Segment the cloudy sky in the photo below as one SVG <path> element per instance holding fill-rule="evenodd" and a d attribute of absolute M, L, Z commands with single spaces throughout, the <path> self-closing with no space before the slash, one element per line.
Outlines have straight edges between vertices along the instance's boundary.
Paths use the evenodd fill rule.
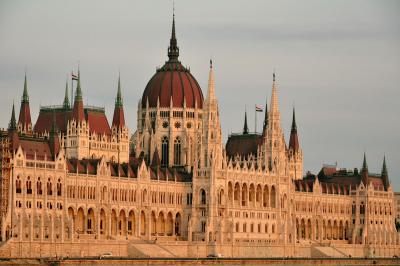
<path fill-rule="evenodd" d="M 400 1 L 240 1 L 224 0 L 190 1 L 176 0 L 177 37 L 182 63 L 188 66 L 206 92 L 209 57 L 214 59 L 217 93 L 225 142 L 229 133 L 242 131 L 245 105 L 249 112 L 250 127 L 254 128 L 254 104 L 264 104 L 271 91 L 272 71 L 276 69 L 279 86 L 279 96 L 283 127 L 288 141 L 292 108 L 295 104 L 301 146 L 304 152 L 304 169 L 317 172 L 323 163 L 338 163 L 339 167 L 353 168 L 361 166 L 363 152 L 366 151 L 370 172 L 380 172 L 384 153 L 387 157 L 389 176 L 396 191 L 400 191 Z M 11 1 L 1 0 L 0 6 L 0 127 L 7 127 L 13 100 L 19 105 L 23 87 L 24 72 L 27 68 L 32 117 L 35 122 L 40 105 L 62 104 L 67 73 L 80 64 L 84 101 L 89 104 L 106 107 L 107 115 L 111 120 L 119 69 L 121 74 L 126 117 L 132 133 L 136 127 L 136 106 L 149 79 L 166 60 L 171 27 L 173 1 Z M 262 122 L 259 114 L 258 129 Z"/>

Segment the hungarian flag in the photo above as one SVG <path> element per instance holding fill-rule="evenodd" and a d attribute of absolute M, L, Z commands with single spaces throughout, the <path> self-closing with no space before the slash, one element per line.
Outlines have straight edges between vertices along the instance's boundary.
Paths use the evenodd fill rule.
<path fill-rule="evenodd" d="M 263 112 L 263 110 L 261 106 L 257 105 L 255 105 L 255 111 L 258 112 Z"/>
<path fill-rule="evenodd" d="M 78 80 L 78 76 L 76 75 L 72 72 L 71 73 L 72 80 Z"/>

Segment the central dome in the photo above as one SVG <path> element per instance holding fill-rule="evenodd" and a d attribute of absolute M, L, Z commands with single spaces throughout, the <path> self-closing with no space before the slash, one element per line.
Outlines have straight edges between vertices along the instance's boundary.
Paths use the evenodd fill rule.
<path fill-rule="evenodd" d="M 170 107 L 171 101 L 172 98 L 172 106 L 176 108 L 183 108 L 186 101 L 186 108 L 203 108 L 203 96 L 202 91 L 198 83 L 189 70 L 184 67 L 178 59 L 179 55 L 179 49 L 175 35 L 175 21 L 173 17 L 172 31 L 168 53 L 169 60 L 155 73 L 146 86 L 142 98 L 142 108 L 146 108 L 147 102 L 148 102 L 150 108 L 156 108 L 159 99 L 159 107 Z"/>

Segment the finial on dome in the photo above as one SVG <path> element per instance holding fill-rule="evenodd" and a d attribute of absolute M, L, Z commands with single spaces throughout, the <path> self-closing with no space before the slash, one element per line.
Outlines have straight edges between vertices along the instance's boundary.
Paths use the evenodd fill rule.
<path fill-rule="evenodd" d="M 172 29 L 170 41 L 170 45 L 168 49 L 168 53 L 169 61 L 172 62 L 178 62 L 179 52 L 179 48 L 177 45 L 177 41 L 175 31 L 175 7 L 173 3 L 173 16 Z"/>
<path fill-rule="evenodd" d="M 212 59 L 210 59 L 210 69 L 212 69 L 213 65 L 212 66 L 213 62 L 212 64 Z"/>

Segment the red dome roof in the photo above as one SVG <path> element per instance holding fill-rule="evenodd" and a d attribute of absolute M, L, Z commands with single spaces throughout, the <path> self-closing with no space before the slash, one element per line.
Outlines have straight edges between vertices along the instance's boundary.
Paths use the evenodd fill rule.
<path fill-rule="evenodd" d="M 186 108 L 195 108 L 197 103 L 197 108 L 203 108 L 203 96 L 202 91 L 197 81 L 191 74 L 189 70 L 182 66 L 182 65 L 178 59 L 179 55 L 179 48 L 177 45 L 177 40 L 175 34 L 175 17 L 173 17 L 172 30 L 169 49 L 168 47 L 168 55 L 169 59 L 162 68 L 158 69 L 156 73 L 149 81 L 144 91 L 142 98 L 142 108 L 146 107 L 148 101 L 150 108 L 155 108 L 159 99 L 160 103 L 160 107 L 169 107 L 172 99 L 173 107 L 182 108 L 184 107 L 184 100 L 186 103 Z"/>
<path fill-rule="evenodd" d="M 186 108 L 195 108 L 196 103 L 198 108 L 202 108 L 203 104 L 203 96 L 202 91 L 197 81 L 189 71 L 178 62 L 176 63 L 167 62 L 162 68 L 157 70 L 156 74 L 149 81 L 144 91 L 142 98 L 142 107 L 145 108 L 148 100 L 150 108 L 157 107 L 157 101 L 160 100 L 160 107 L 169 107 L 172 98 L 173 107 L 183 108 L 184 104 L 186 100 Z"/>

